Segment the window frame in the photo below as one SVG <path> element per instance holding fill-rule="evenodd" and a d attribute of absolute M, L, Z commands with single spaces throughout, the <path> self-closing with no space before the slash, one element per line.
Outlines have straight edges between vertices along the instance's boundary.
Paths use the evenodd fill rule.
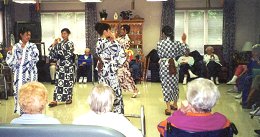
<path fill-rule="evenodd" d="M 215 10 L 218 11 L 222 11 L 223 14 L 223 9 L 181 9 L 179 10 L 175 10 L 175 14 L 182 13 L 184 14 L 184 33 L 187 34 L 189 34 L 189 19 L 188 15 L 189 17 L 189 12 L 192 11 L 203 11 L 204 13 L 204 32 L 203 41 L 203 45 L 208 45 L 209 43 L 209 15 L 209 11 Z M 223 40 L 221 36 L 221 42 L 219 43 L 210 43 L 210 44 L 215 45 L 213 44 L 222 45 Z M 181 40 L 181 36 L 177 36 L 177 37 L 174 38 L 179 41 Z M 189 36 L 187 35 L 187 37 L 186 41 L 189 42 Z M 176 28 L 174 29 L 175 33 L 175 35 L 177 30 Z M 222 31 L 223 33 L 223 24 L 222 25 Z M 222 17 L 222 21 L 223 23 L 223 18 Z M 176 19 L 175 17 L 175 21 L 176 23 Z M 220 34 L 222 35 L 222 33 Z M 202 52 L 201 54 L 203 54 Z"/>
<path fill-rule="evenodd" d="M 85 12 L 83 11 L 49 11 L 47 12 L 42 12 L 41 15 L 41 22 L 42 20 L 42 16 L 43 14 L 47 15 L 48 14 L 52 14 L 54 17 L 54 25 L 53 23 L 54 34 L 51 34 L 53 35 L 47 38 L 50 39 L 50 37 L 52 37 L 53 41 L 51 42 L 53 42 L 55 38 L 61 38 L 61 34 L 60 32 L 62 28 L 60 28 L 60 21 L 59 23 L 60 18 L 58 17 L 62 14 L 67 13 L 73 13 L 73 18 L 74 18 L 72 22 L 74 23 L 72 24 L 77 24 L 77 18 L 76 16 L 80 14 L 84 14 L 84 19 L 83 17 L 84 25 L 84 36 L 82 37 L 84 39 L 81 41 L 78 40 L 82 38 L 81 37 L 78 37 L 77 32 L 75 28 L 75 26 L 69 27 L 68 25 L 68 27 L 72 33 L 70 37 L 70 40 L 76 45 L 77 43 L 83 43 L 84 45 L 84 50 L 80 48 L 76 48 L 82 46 L 75 46 L 75 54 L 84 54 L 84 51 L 86 46 L 85 25 L 86 25 L 85 21 Z M 50 40 L 44 41 L 43 35 L 44 31 L 42 26 L 42 38 L 43 42 L 47 45 L 45 49 L 48 56 L 48 48 L 52 43 L 51 44 Z M 61 29 L 55 29 L 55 28 L 59 28 Z M 80 45 L 82 44 L 78 44 Z"/>

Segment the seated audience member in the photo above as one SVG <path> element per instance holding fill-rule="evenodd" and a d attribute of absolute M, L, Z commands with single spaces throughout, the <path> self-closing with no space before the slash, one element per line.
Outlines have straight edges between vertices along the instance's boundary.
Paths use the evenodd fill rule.
<path fill-rule="evenodd" d="M 46 114 L 43 114 L 45 107 L 48 101 L 48 92 L 44 85 L 38 82 L 30 82 L 25 84 L 20 88 L 19 93 L 19 104 L 24 113 L 19 117 L 12 120 L 11 123 L 12 124 L 60 124 L 59 120 L 56 119 L 45 115 Z"/>
<path fill-rule="evenodd" d="M 235 73 L 231 80 L 228 82 L 227 83 L 228 85 L 235 84 L 236 84 L 236 80 L 244 74 L 247 70 L 247 65 L 238 65 L 235 70 Z"/>
<path fill-rule="evenodd" d="M 130 123 L 131 122 L 127 119 L 121 114 L 111 112 L 114 100 L 114 96 L 113 91 L 108 85 L 102 84 L 97 84 L 93 89 L 90 94 L 88 98 L 88 101 L 91 111 L 86 114 L 81 116 L 73 121 L 73 124 L 80 125 L 95 125 L 107 127 L 114 129 L 120 132 L 126 136 L 127 137 L 142 137 L 142 135 L 140 131 Z"/>
<path fill-rule="evenodd" d="M 214 82 L 215 80 L 215 84 L 219 84 L 218 76 L 221 69 L 222 64 L 221 66 L 219 58 L 215 53 L 214 55 L 214 48 L 210 46 L 209 45 L 206 49 L 206 53 L 203 58 L 203 60 L 206 64 L 208 71 L 209 78 Z"/>
<path fill-rule="evenodd" d="M 247 68 L 246 61 L 247 63 L 250 59 L 251 58 L 246 59 L 248 58 L 241 58 L 239 55 L 239 53 L 234 53 L 233 59 L 236 64 L 238 64 L 235 69 L 235 72 L 231 80 L 226 83 L 226 84 L 230 85 L 232 84 L 236 84 L 238 78 L 241 77 L 245 72 L 246 74 Z"/>
<path fill-rule="evenodd" d="M 227 127 L 230 125 L 230 121 L 223 115 L 217 112 L 213 113 L 211 112 L 213 107 L 215 106 L 220 96 L 220 94 L 217 86 L 210 80 L 202 78 L 198 78 L 188 83 L 186 97 L 187 101 L 183 101 L 180 109 L 176 111 L 169 117 L 165 120 L 159 123 L 158 128 L 158 130 L 163 137 L 165 130 L 168 121 L 171 125 L 179 129 L 192 132 L 195 132 L 210 131 L 222 129 Z"/>
<path fill-rule="evenodd" d="M 140 59 L 140 57 L 141 56 L 137 55 L 135 56 L 135 60 L 134 58 L 129 64 L 130 66 L 130 70 L 133 78 L 136 84 L 139 80 L 143 79 L 142 78 L 142 69 L 141 71 L 142 67 Z"/>
<path fill-rule="evenodd" d="M 90 49 L 88 48 L 85 49 L 85 54 L 83 55 L 79 55 L 78 62 L 79 69 L 78 71 L 79 83 L 85 83 L 89 80 L 87 80 L 89 72 L 92 70 L 91 65 L 92 61 L 91 57 L 92 58 L 90 51 Z"/>
<path fill-rule="evenodd" d="M 198 77 L 196 75 L 192 73 L 191 68 L 194 63 L 194 61 L 193 57 L 189 56 L 190 50 L 188 49 L 186 49 L 185 54 L 178 59 L 178 63 L 180 64 L 180 71 L 183 71 L 184 73 L 184 75 L 183 84 L 187 84 L 188 75 L 191 79 L 192 78 Z"/>
<path fill-rule="evenodd" d="M 260 75 L 257 75 L 254 79 L 252 83 L 251 89 L 249 94 L 248 97 L 247 102 L 247 106 L 251 106 L 255 104 L 257 106 L 255 107 L 260 107 Z M 249 113 L 251 114 L 251 115 L 255 113 L 255 111 L 253 111 Z M 258 115 L 260 115 L 260 111 L 258 111 L 256 115 L 260 116 Z"/>
<path fill-rule="evenodd" d="M 55 80 L 56 66 L 57 60 L 55 59 L 50 59 L 50 64 L 49 68 L 50 70 L 51 84 L 55 84 Z M 61 42 L 61 38 L 58 38 L 56 39 L 58 43 Z"/>
<path fill-rule="evenodd" d="M 253 69 L 260 69 L 260 44 L 258 44 L 252 47 L 252 57 L 250 61 L 247 66 L 247 72 L 239 78 L 237 85 L 239 91 L 242 91 L 240 95 L 236 96 L 236 98 L 242 97 L 242 103 L 241 103 L 243 108 L 251 108 L 251 106 L 248 106 L 247 101 L 247 100 L 252 83 L 254 77 L 253 73 Z"/>
<path fill-rule="evenodd" d="M 189 56 L 193 57 L 194 61 L 194 63 L 191 70 L 192 70 L 193 73 L 199 77 L 204 77 L 204 79 L 207 75 L 206 76 L 207 70 L 206 66 L 203 60 L 203 55 L 202 55 L 196 50 L 193 51 L 189 53 Z"/>
<path fill-rule="evenodd" d="M 55 84 L 55 80 L 56 66 L 56 62 L 58 61 L 54 60 L 50 60 L 50 68 L 49 66 L 50 70 L 51 84 Z"/>

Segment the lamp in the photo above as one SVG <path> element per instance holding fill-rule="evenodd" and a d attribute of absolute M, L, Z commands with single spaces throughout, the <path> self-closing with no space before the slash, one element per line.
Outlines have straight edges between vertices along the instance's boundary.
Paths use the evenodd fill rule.
<path fill-rule="evenodd" d="M 36 0 L 13 0 L 13 2 L 17 3 L 24 4 L 36 3 Z"/>
<path fill-rule="evenodd" d="M 78 0 L 81 2 L 102 2 L 102 0 Z"/>
<path fill-rule="evenodd" d="M 242 46 L 242 51 L 252 51 L 252 47 L 253 43 L 248 41 L 246 42 L 245 43 L 243 47 Z"/>
<path fill-rule="evenodd" d="M 253 47 L 255 48 L 256 47 L 260 47 L 260 44 L 255 44 Z"/>

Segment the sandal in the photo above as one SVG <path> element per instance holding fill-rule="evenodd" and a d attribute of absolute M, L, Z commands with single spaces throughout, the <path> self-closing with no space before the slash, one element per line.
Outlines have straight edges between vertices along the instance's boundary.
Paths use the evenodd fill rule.
<path fill-rule="evenodd" d="M 165 115 L 171 115 L 171 111 L 170 113 L 166 108 L 165 110 Z"/>
<path fill-rule="evenodd" d="M 68 104 L 71 104 L 72 102 L 72 100 L 69 100 L 64 103 Z"/>
<path fill-rule="evenodd" d="M 53 101 L 49 103 L 48 106 L 50 107 L 54 107 L 58 105 L 57 102 L 58 101 Z"/>
<path fill-rule="evenodd" d="M 172 105 L 170 105 L 171 110 L 177 110 L 179 108 Z"/>

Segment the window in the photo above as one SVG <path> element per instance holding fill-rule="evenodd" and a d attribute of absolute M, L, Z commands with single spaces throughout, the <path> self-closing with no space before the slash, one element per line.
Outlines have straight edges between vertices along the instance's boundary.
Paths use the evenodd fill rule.
<path fill-rule="evenodd" d="M 47 12 L 41 14 L 42 30 L 42 41 L 45 42 L 47 56 L 48 54 L 48 48 L 53 42 L 55 38 L 61 38 L 61 33 L 60 31 L 64 28 L 68 28 L 71 32 L 69 39 L 74 42 L 75 49 L 74 53 L 77 54 L 83 54 L 86 46 L 85 29 L 85 13 L 83 12 Z"/>
<path fill-rule="evenodd" d="M 175 13 L 175 38 L 176 40 L 181 41 L 181 37 L 184 31 L 187 35 L 187 42 L 191 50 L 191 51 L 196 50 L 200 52 L 202 55 L 204 52 L 204 45 L 209 44 L 222 44 L 223 16 L 223 11 L 221 10 L 184 10 L 186 11 L 181 10 L 177 10 Z"/>

